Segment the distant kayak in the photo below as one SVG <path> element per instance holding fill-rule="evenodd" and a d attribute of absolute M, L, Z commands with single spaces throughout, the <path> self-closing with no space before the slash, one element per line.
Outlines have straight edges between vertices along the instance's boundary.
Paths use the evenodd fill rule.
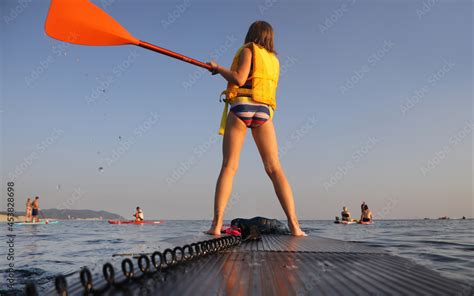
<path fill-rule="evenodd" d="M 16 222 L 15 225 L 44 225 L 57 224 L 60 222 L 56 220 L 52 220 L 54 221 L 48 221 L 32 222 Z"/>
<path fill-rule="evenodd" d="M 147 220 L 136 222 L 138 221 L 132 220 L 108 220 L 108 223 L 111 224 L 137 224 L 141 225 L 142 224 L 162 224 L 165 222 L 162 220 Z"/>

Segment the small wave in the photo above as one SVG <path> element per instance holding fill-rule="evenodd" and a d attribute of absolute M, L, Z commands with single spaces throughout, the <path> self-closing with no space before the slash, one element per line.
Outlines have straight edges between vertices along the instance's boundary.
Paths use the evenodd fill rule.
<path fill-rule="evenodd" d="M 466 250 L 474 250 L 474 245 L 470 244 L 459 243 L 455 242 L 444 241 L 428 240 L 420 240 L 419 243 L 436 245 L 439 246 L 454 246 L 459 247 Z"/>
<path fill-rule="evenodd" d="M 111 239 L 113 240 L 108 240 L 105 242 L 115 244 L 122 243 L 126 240 L 120 239 Z"/>
<path fill-rule="evenodd" d="M 104 240 L 97 239 L 93 240 L 87 240 L 82 243 L 89 244 L 96 244 L 104 242 L 102 241 Z"/>
<path fill-rule="evenodd" d="M 430 253 L 416 253 L 419 257 L 433 261 L 446 263 L 449 262 L 463 262 L 463 260 L 461 260 L 458 258 L 450 256 L 438 254 Z"/>
<path fill-rule="evenodd" d="M 21 289 L 16 288 L 14 289 L 10 289 L 6 290 L 0 289 L 0 295 L 5 296 L 14 296 L 23 295 L 24 293 L 25 292 Z"/>
<path fill-rule="evenodd" d="M 302 231 L 303 231 L 308 234 L 316 234 L 322 229 L 318 228 L 315 228 L 301 227 Z"/>
<path fill-rule="evenodd" d="M 30 268 L 28 269 L 15 269 L 14 272 L 16 278 L 22 277 L 26 277 L 37 276 L 44 274 L 45 271 L 41 269 L 37 268 Z M 0 273 L 4 273 L 7 271 L 5 270 L 0 270 Z"/>
<path fill-rule="evenodd" d="M 93 240 L 88 240 L 83 242 L 83 243 L 88 244 L 98 244 L 109 243 L 113 244 L 122 243 L 125 241 L 122 239 L 95 239 Z"/>
<path fill-rule="evenodd" d="M 14 270 L 14 278 L 16 279 L 15 283 L 15 287 L 24 287 L 25 284 L 29 282 L 35 282 L 39 292 L 41 296 L 45 290 L 51 288 L 52 284 L 55 274 L 52 273 L 40 268 L 19 268 Z M 4 291 L 4 290 L 0 291 L 0 295 L 23 295 L 25 291 L 21 288 L 16 288 L 16 289 Z M 2 270 L 0 273 L 4 273 L 6 271 Z"/>

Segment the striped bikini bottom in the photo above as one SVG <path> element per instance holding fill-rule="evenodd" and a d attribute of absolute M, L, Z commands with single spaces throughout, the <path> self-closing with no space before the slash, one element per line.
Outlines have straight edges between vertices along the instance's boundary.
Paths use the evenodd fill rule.
<path fill-rule="evenodd" d="M 250 101 L 245 102 L 233 102 L 231 106 L 230 111 L 245 123 L 248 128 L 253 128 L 258 127 L 262 125 L 269 120 L 272 116 L 272 112 L 271 108 L 267 105 Z"/>

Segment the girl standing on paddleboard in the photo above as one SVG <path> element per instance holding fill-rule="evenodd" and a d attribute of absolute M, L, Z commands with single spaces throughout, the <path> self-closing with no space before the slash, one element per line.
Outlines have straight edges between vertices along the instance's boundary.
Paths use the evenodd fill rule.
<path fill-rule="evenodd" d="M 227 89 L 222 93 L 225 97 L 225 106 L 219 133 L 224 135 L 223 144 L 223 161 L 215 192 L 214 216 L 212 225 L 207 234 L 220 235 L 223 222 L 224 210 L 231 194 L 233 179 L 238 167 L 240 155 L 247 129 L 250 128 L 263 162 L 264 167 L 273 184 L 276 194 L 287 217 L 290 230 L 294 236 L 302 236 L 306 235 L 300 228 L 296 215 L 293 194 L 280 163 L 278 156 L 278 149 L 275 131 L 272 120 L 273 112 L 276 107 L 276 92 L 279 75 L 279 64 L 274 47 L 274 34 L 271 25 L 264 21 L 256 21 L 250 27 L 245 39 L 245 43 L 237 52 L 234 58 L 230 69 L 225 68 L 212 61 L 210 63 L 214 74 L 219 74 L 228 81 Z M 227 112 L 230 104 L 230 113 Z"/>
<path fill-rule="evenodd" d="M 30 198 L 27 198 L 26 204 L 25 219 L 24 223 L 28 222 L 31 222 L 32 218 L 32 203 Z"/>

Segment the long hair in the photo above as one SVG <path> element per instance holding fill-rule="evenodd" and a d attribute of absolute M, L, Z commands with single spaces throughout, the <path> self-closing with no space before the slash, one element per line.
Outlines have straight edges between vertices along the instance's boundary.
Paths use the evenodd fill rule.
<path fill-rule="evenodd" d="M 245 43 L 249 43 L 252 42 L 257 44 L 263 47 L 268 51 L 276 54 L 274 47 L 274 34 L 272 26 L 268 22 L 264 21 L 256 21 L 250 26 L 245 39 Z"/>

